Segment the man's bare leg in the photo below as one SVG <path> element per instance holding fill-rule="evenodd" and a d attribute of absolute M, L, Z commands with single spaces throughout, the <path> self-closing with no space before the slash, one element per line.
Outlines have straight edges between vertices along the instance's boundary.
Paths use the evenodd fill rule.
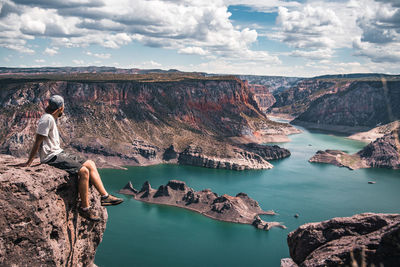
<path fill-rule="evenodd" d="M 89 176 L 90 181 L 95 187 L 100 194 L 102 196 L 103 196 L 107 195 L 107 191 L 105 189 L 99 174 L 97 168 L 95 164 L 92 160 L 88 160 L 82 165 L 85 167 L 89 170 L 90 175 Z"/>
<path fill-rule="evenodd" d="M 101 219 L 100 217 L 96 215 L 97 214 L 88 208 L 90 208 L 89 204 L 88 191 L 90 177 L 90 173 L 89 169 L 85 166 L 82 166 L 78 173 L 79 177 L 78 185 L 78 189 L 81 199 L 81 206 L 79 210 L 80 214 L 84 217 L 92 221 L 100 221 Z"/>
<path fill-rule="evenodd" d="M 104 206 L 117 205 L 123 202 L 123 199 L 114 196 L 107 193 L 102 182 L 95 163 L 91 160 L 87 160 L 80 169 L 79 174 L 80 178 L 79 183 L 79 190 L 82 201 L 82 208 L 89 208 L 88 189 L 89 181 L 93 184 L 101 196 L 101 205 Z"/>
<path fill-rule="evenodd" d="M 88 192 L 89 180 L 90 173 L 87 167 L 83 166 L 79 171 L 78 174 L 79 178 L 78 185 L 78 189 L 81 200 L 81 207 L 84 208 L 88 208 L 89 206 Z"/>

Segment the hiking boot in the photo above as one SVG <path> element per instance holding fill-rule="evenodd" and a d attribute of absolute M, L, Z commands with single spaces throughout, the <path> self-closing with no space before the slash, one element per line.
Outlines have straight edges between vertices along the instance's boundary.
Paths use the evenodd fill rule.
<path fill-rule="evenodd" d="M 109 196 L 105 198 L 101 197 L 101 204 L 102 206 L 106 206 L 117 205 L 123 202 L 123 199 L 121 198 L 116 197 L 110 194 L 107 195 Z"/>
<path fill-rule="evenodd" d="M 89 208 L 90 209 L 85 210 L 81 207 L 79 207 L 79 214 L 83 217 L 91 221 L 98 222 L 96 221 L 100 221 L 100 217 L 98 216 L 94 210 Z"/>

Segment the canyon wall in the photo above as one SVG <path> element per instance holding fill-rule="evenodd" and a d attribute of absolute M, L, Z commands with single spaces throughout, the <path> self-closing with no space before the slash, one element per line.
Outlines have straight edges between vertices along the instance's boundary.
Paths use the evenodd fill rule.
<path fill-rule="evenodd" d="M 258 142 L 273 140 L 275 136 L 284 137 L 288 134 L 297 131 L 291 126 L 270 121 L 261 111 L 247 85 L 239 79 L 230 76 L 209 78 L 177 75 L 172 77 L 161 74 L 147 75 L 143 75 L 138 79 L 130 79 L 134 76 L 113 76 L 105 80 L 103 76 L 48 76 L 44 79 L 36 78 L 2 79 L 0 94 L 0 124 L 4 130 L 0 134 L 0 152 L 17 156 L 26 156 L 32 144 L 37 123 L 46 105 L 45 100 L 53 94 L 63 95 L 65 102 L 65 114 L 58 121 L 59 129 L 63 145 L 66 149 L 91 156 L 101 166 L 112 167 L 116 165 L 143 165 L 163 162 L 163 152 L 172 145 L 178 154 L 191 145 L 200 145 L 205 156 L 229 159 L 234 158 L 238 155 L 234 150 L 238 143 L 253 141 Z"/>
<path fill-rule="evenodd" d="M 352 126 L 362 126 L 372 128 L 380 124 L 385 124 L 400 119 L 400 92 L 400 81 L 356 81 L 343 88 L 339 88 L 337 93 L 331 94 L 327 94 L 310 103 L 309 107 L 301 114 L 297 117 L 294 123 L 299 123 L 304 122 L 318 124 Z"/>
<path fill-rule="evenodd" d="M 256 84 L 248 84 L 250 91 L 254 94 L 255 100 L 257 103 L 259 107 L 263 112 L 267 112 L 268 110 L 276 101 L 274 97 L 270 91 L 267 86 Z"/>
<path fill-rule="evenodd" d="M 301 114 L 309 107 L 310 103 L 324 95 L 338 93 L 336 92 L 347 90 L 347 88 L 350 84 L 350 82 L 343 81 L 339 80 L 329 80 L 309 79 L 305 79 L 298 82 L 298 84 L 286 90 L 274 94 L 276 101 L 272 107 L 272 111 L 278 113 L 284 113 L 289 114 L 293 116 L 297 116 Z"/>

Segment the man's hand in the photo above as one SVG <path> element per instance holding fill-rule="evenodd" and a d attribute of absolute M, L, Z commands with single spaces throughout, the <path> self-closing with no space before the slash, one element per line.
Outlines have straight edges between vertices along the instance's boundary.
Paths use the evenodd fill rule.
<path fill-rule="evenodd" d="M 44 136 L 37 134 L 36 133 L 35 142 L 36 143 L 34 143 L 30 153 L 29 158 L 25 163 L 21 163 L 14 166 L 18 167 L 29 167 L 32 163 L 39 149 L 39 148 L 45 137 L 46 136 Z"/>

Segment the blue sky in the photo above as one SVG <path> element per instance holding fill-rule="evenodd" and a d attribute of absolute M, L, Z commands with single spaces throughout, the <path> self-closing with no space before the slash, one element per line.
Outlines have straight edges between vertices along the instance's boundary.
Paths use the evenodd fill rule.
<path fill-rule="evenodd" d="M 344 0 L 330 1 L 310 0 L 306 1 L 262 0 L 204 0 L 200 1 L 180 0 L 41 0 L 0 0 L 0 66 L 14 67 L 67 66 L 112 66 L 124 68 L 148 68 L 177 69 L 185 71 L 200 71 L 216 73 L 299 76 L 307 77 L 327 74 L 369 72 L 400 74 L 400 5 L 398 0 Z"/>

